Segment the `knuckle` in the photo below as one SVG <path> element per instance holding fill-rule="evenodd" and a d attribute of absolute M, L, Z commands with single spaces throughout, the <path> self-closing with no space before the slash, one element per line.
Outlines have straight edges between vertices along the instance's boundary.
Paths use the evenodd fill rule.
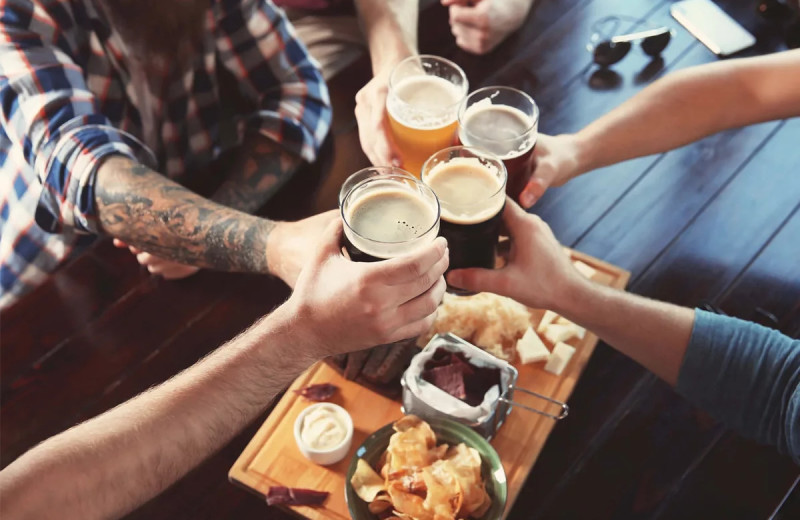
<path fill-rule="evenodd" d="M 420 261 L 416 260 L 407 264 L 406 268 L 409 275 L 413 277 L 420 277 L 423 275 L 422 268 Z"/>

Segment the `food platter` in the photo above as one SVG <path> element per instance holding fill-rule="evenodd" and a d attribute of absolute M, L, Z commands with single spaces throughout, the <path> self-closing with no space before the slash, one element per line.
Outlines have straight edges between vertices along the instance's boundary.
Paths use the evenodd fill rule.
<path fill-rule="evenodd" d="M 320 507 L 290 506 L 295 513 L 310 519 L 350 519 L 345 493 L 348 470 L 356 452 L 370 435 L 403 416 L 399 396 L 394 399 L 347 378 L 331 365 L 321 362 L 313 366 L 293 383 L 229 471 L 230 481 L 264 498 L 271 486 L 286 486 L 292 488 L 303 488 L 330 492 L 328 499 Z M 313 403 L 294 392 L 313 384 L 334 383 L 339 389 L 330 401 L 348 410 L 355 428 L 349 453 L 341 462 L 328 466 L 317 466 L 302 455 L 295 441 L 293 430 L 295 420 L 302 411 Z M 555 424 L 552 418 L 517 410 L 510 414 L 491 442 L 505 471 L 507 486 L 506 515 L 513 504 Z M 595 335 L 587 332 L 584 337 L 571 339 L 569 343 L 576 351 L 560 376 L 544 371 L 544 363 L 514 364 L 518 371 L 517 386 L 566 403 L 585 367 L 598 341 Z M 623 289 L 629 278 L 629 273 L 617 267 L 576 251 L 570 251 L 571 257 L 592 267 L 595 271 L 591 278 L 597 283 Z M 539 324 L 545 310 L 531 309 L 531 325 Z"/>

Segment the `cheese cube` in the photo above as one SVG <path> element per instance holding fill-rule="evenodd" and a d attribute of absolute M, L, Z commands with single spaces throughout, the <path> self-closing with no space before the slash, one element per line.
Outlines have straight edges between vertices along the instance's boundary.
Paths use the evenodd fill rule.
<path fill-rule="evenodd" d="M 536 330 L 540 334 L 544 333 L 548 326 L 561 316 L 550 310 L 546 310 Z"/>
<path fill-rule="evenodd" d="M 585 329 L 573 323 L 567 324 L 551 324 L 547 326 L 544 332 L 544 336 L 552 343 L 565 342 L 573 338 L 577 338 L 582 339 L 585 335 Z"/>
<path fill-rule="evenodd" d="M 597 273 L 597 270 L 585 263 L 576 259 L 573 263 L 574 267 L 582 274 L 586 277 L 590 279 Z"/>
<path fill-rule="evenodd" d="M 533 329 L 529 327 L 521 339 L 517 342 L 516 347 L 521 363 L 525 364 L 547 360 L 551 353 Z"/>
<path fill-rule="evenodd" d="M 562 342 L 558 342 L 555 346 L 544 368 L 547 371 L 560 376 L 575 352 L 575 348 Z"/>

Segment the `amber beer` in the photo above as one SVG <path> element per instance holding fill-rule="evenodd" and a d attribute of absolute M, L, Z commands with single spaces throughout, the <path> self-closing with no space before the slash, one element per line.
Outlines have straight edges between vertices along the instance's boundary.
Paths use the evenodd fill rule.
<path fill-rule="evenodd" d="M 345 247 L 352 261 L 373 262 L 403 255 L 431 242 L 437 237 L 439 229 L 440 205 L 432 190 L 416 179 L 407 174 L 386 174 L 367 178 L 350 189 L 341 202 L 341 213 L 344 223 Z"/>
<path fill-rule="evenodd" d="M 464 71 L 451 61 L 434 56 L 422 55 L 408 58 L 397 65 L 390 76 L 387 103 L 388 118 L 393 138 L 403 161 L 404 169 L 419 177 L 424 161 L 437 151 L 453 145 L 458 124 L 458 110 L 468 91 L 468 82 Z"/>
<path fill-rule="evenodd" d="M 443 150 L 433 155 L 423 166 L 422 180 L 436 193 L 441 205 L 441 215 L 440 234 L 447 239 L 450 252 L 450 269 L 456 269 L 474 267 L 493 268 L 505 200 L 506 169 L 502 161 L 489 153 L 473 148 L 458 146 Z M 450 287 L 451 292 L 463 293 L 460 289 Z"/>
<path fill-rule="evenodd" d="M 533 153 L 537 136 L 539 110 L 532 98 L 522 91 L 507 87 L 487 87 L 477 90 L 468 96 L 459 111 L 458 141 L 463 145 L 475 147 L 485 150 L 501 158 L 506 166 L 508 178 L 505 192 L 516 201 L 531 177 L 533 166 Z"/>

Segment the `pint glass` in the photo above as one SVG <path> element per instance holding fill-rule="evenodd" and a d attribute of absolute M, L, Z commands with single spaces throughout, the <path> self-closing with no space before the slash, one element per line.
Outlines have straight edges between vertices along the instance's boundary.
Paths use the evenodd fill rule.
<path fill-rule="evenodd" d="M 390 76 L 387 109 L 392 135 L 401 155 L 404 169 L 419 178 L 424 161 L 435 152 L 454 144 L 459 106 L 464 99 L 468 90 L 468 82 L 464 71 L 453 62 L 436 56 L 422 55 L 407 58 L 397 65 Z"/>

